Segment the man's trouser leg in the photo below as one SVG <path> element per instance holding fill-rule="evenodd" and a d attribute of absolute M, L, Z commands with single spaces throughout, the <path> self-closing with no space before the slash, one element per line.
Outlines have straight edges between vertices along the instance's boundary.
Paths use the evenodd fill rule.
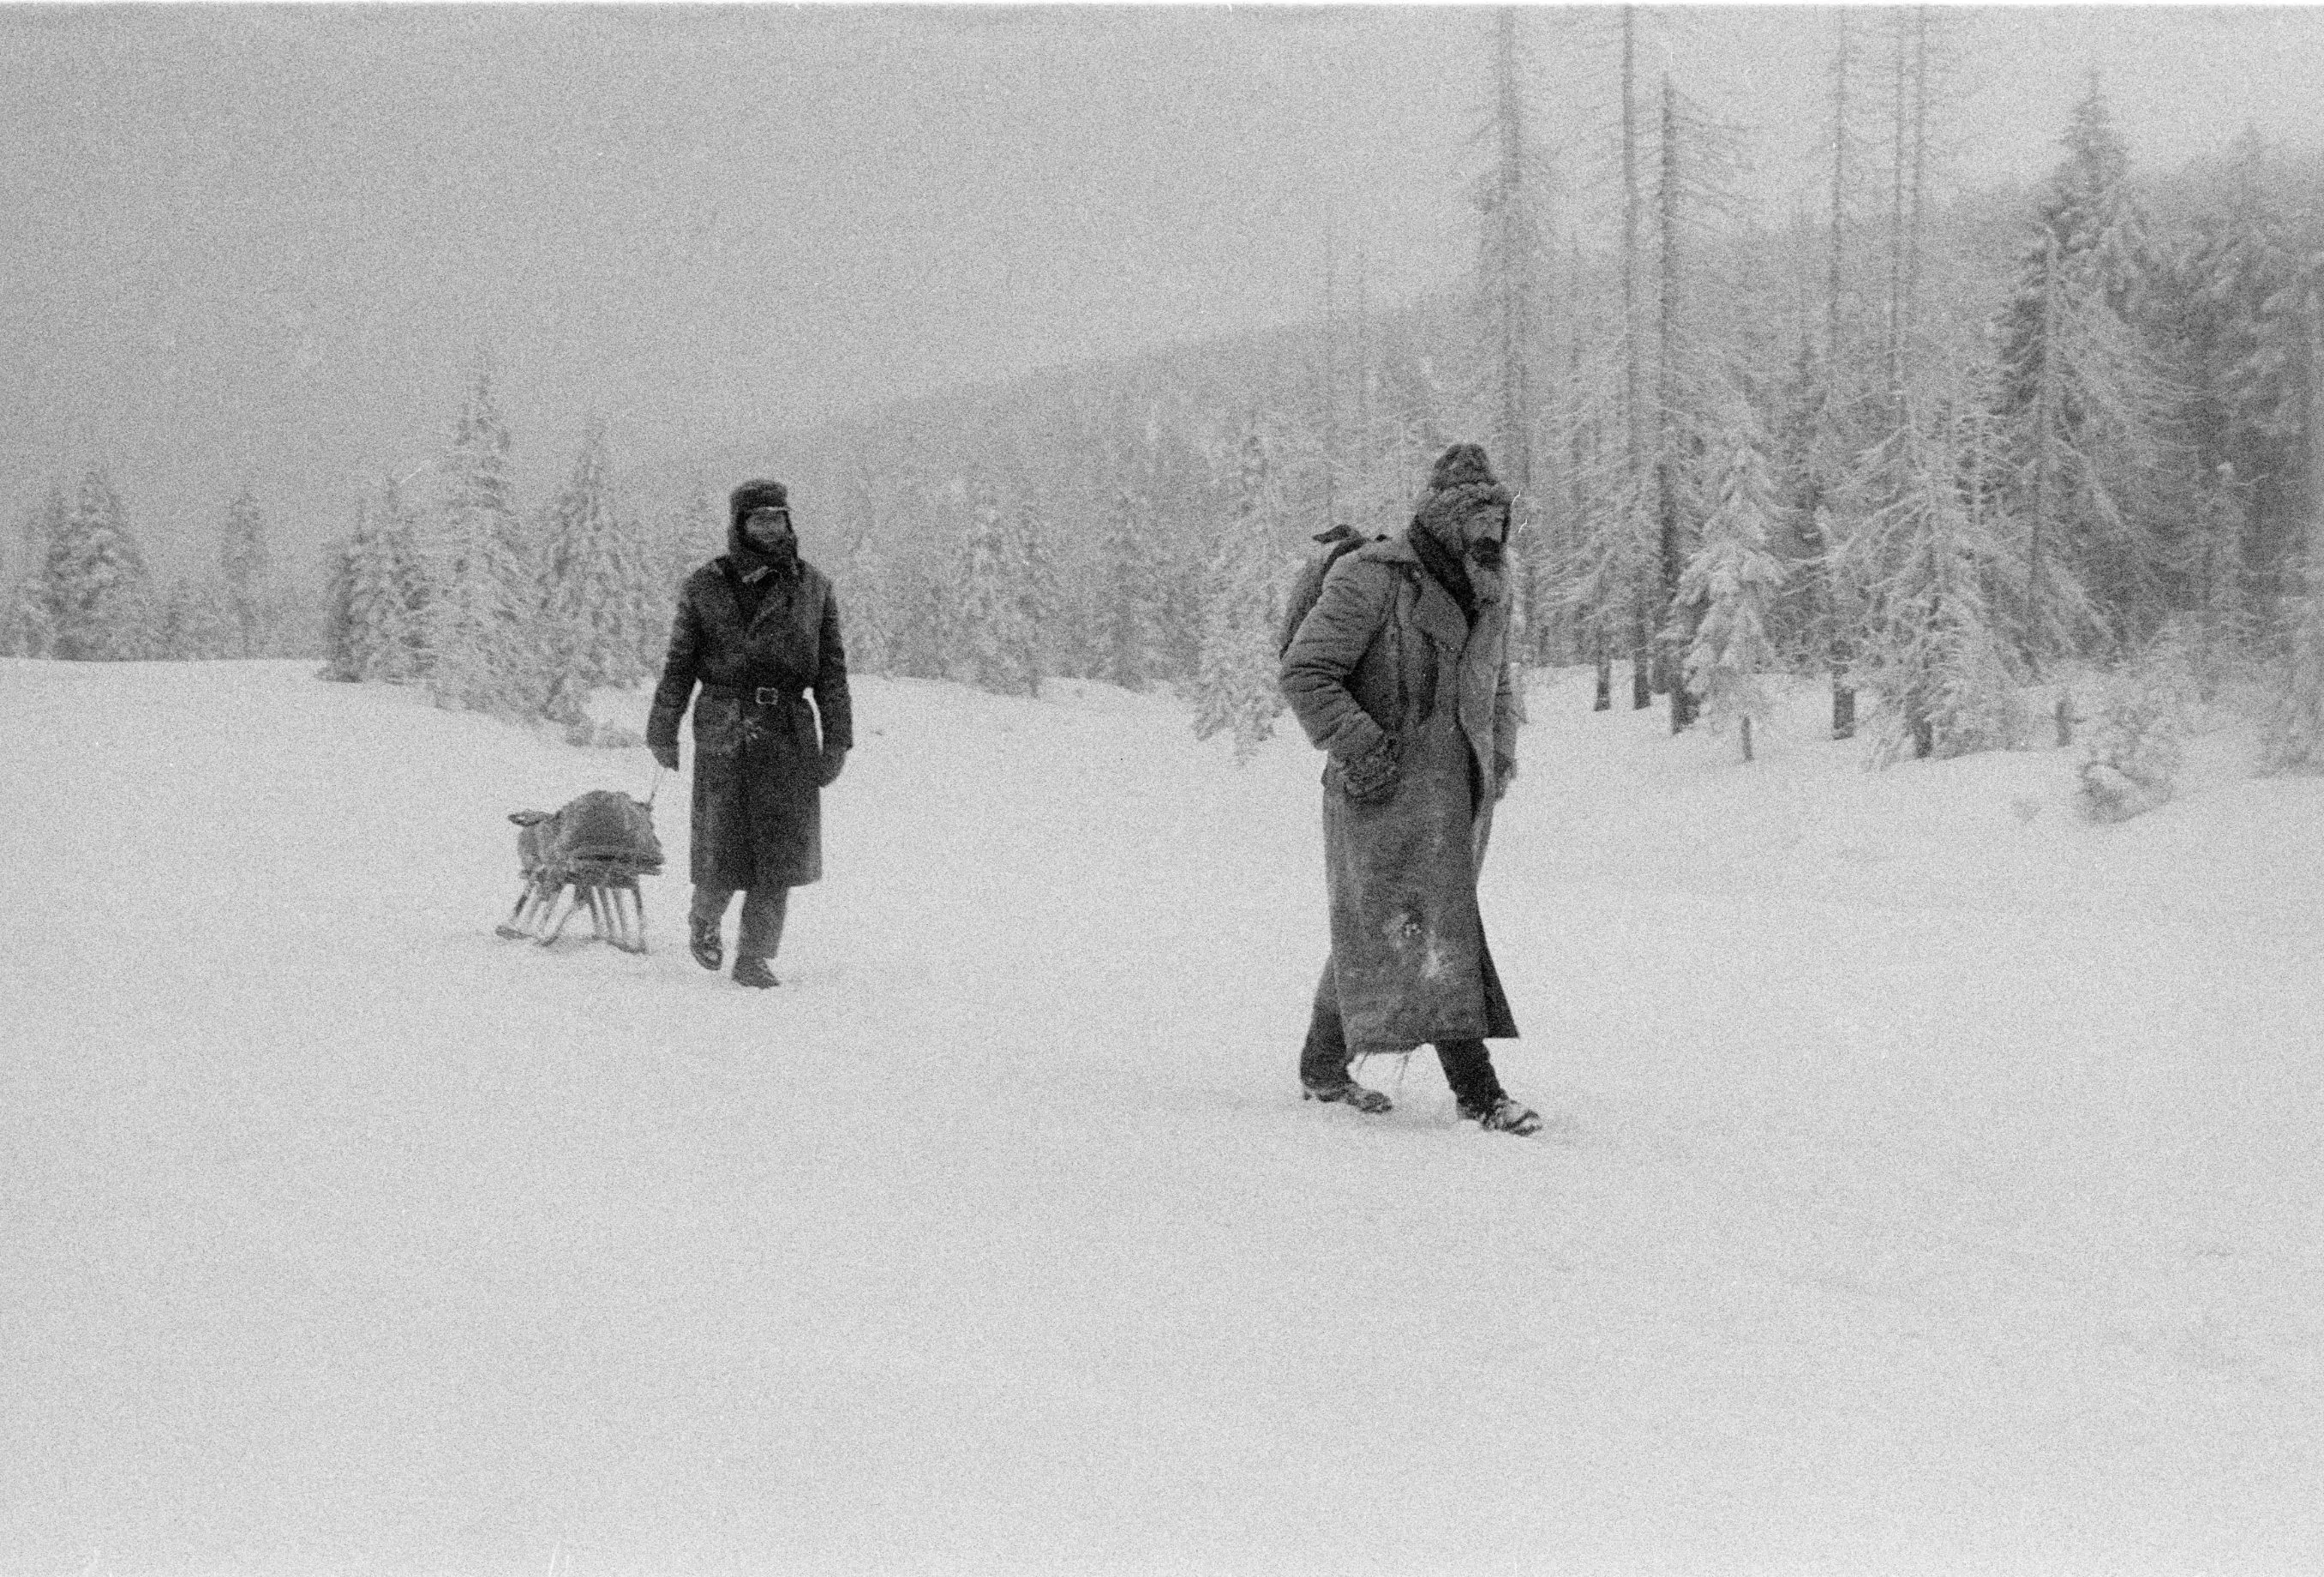
<path fill-rule="evenodd" d="M 752 889 L 746 891 L 741 915 L 741 929 L 736 949 L 738 958 L 773 959 L 779 951 L 786 922 L 788 887 Z"/>
<path fill-rule="evenodd" d="M 1486 1109 L 1503 1095 L 1486 1043 L 1480 1039 L 1437 1041 L 1436 1048 L 1447 1083 L 1461 1103 L 1473 1109 Z"/>
<path fill-rule="evenodd" d="M 722 924 L 724 914 L 734 893 L 734 889 L 697 885 L 693 888 L 689 907 L 689 920 L 695 927 L 715 930 Z"/>
<path fill-rule="evenodd" d="M 785 926 L 788 889 L 785 887 L 745 890 L 698 886 L 694 889 L 689 912 L 693 922 L 708 927 L 719 925 L 736 890 L 745 890 L 736 950 L 737 957 L 773 958 L 778 953 Z"/>
<path fill-rule="evenodd" d="M 1337 999 L 1335 975 L 1332 961 L 1328 956 L 1312 1005 L 1311 1020 L 1300 1058 L 1300 1077 L 1304 1084 L 1313 1087 L 1326 1087 L 1338 1084 L 1346 1078 L 1349 1055 Z"/>
<path fill-rule="evenodd" d="M 1333 965 L 1328 959 L 1315 993 L 1310 1025 L 1301 1055 L 1300 1077 L 1307 1085 L 1333 1085 L 1348 1076 L 1349 1052 L 1339 1007 Z M 1458 1101 L 1471 1107 L 1488 1107 L 1503 1094 L 1486 1044 L 1482 1039 L 1441 1040 L 1435 1047 L 1447 1083 Z"/>

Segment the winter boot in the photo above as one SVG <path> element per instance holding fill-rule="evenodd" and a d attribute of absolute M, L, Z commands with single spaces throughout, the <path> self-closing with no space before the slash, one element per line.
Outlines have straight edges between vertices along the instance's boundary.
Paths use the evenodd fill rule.
<path fill-rule="evenodd" d="M 765 959 L 752 956 L 739 956 L 735 962 L 732 973 L 734 980 L 739 984 L 761 989 L 775 987 L 779 984 L 778 977 L 773 973 Z"/>
<path fill-rule="evenodd" d="M 1318 1084 L 1303 1083 L 1303 1098 L 1323 1102 L 1342 1102 L 1365 1114 L 1381 1114 L 1392 1111 L 1392 1102 L 1386 1093 L 1361 1084 L 1343 1074 L 1337 1084 Z"/>
<path fill-rule="evenodd" d="M 1538 1113 L 1504 1095 L 1495 1095 L 1481 1105 L 1464 1101 L 1458 1102 L 1457 1112 L 1460 1119 L 1477 1121 L 1482 1130 L 1506 1132 L 1519 1136 L 1536 1134 L 1544 1124 Z"/>
<path fill-rule="evenodd" d="M 715 971 L 720 968 L 724 961 L 719 923 L 715 920 L 706 922 L 689 916 L 689 950 L 695 960 L 705 969 Z"/>

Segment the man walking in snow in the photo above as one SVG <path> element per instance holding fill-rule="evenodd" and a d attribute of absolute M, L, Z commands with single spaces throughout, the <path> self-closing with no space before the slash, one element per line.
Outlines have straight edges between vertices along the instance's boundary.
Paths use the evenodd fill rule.
<path fill-rule="evenodd" d="M 722 965 L 722 919 L 735 892 L 745 893 L 733 977 L 744 985 L 767 989 L 779 983 L 770 966 L 781 941 L 789 889 L 821 878 L 820 791 L 838 779 L 852 744 L 852 713 L 838 613 L 829 579 L 800 558 L 783 484 L 764 480 L 745 482 L 731 493 L 727 554 L 694 570 L 684 586 L 645 737 L 660 766 L 679 770 L 678 723 L 692 700 L 695 761 L 691 810 L 690 951 L 706 970 Z"/>
<path fill-rule="evenodd" d="M 1459 444 L 1440 457 L 1408 529 L 1340 556 L 1282 656 L 1279 682 L 1310 742 L 1330 754 L 1323 776 L 1323 824 L 1333 949 L 1316 991 L 1299 1071 L 1305 1097 L 1377 1114 L 1390 1110 L 1388 1097 L 1351 1077 L 1351 1057 L 1434 1044 L 1462 1117 L 1491 1130 L 1532 1134 L 1542 1120 L 1502 1091 L 1484 1040 L 1517 1036 L 1483 932 L 1476 889 L 1495 804 L 1516 774 L 1515 733 L 1522 715 L 1507 667 L 1508 603 L 1503 561 L 1511 503 L 1478 445 Z"/>

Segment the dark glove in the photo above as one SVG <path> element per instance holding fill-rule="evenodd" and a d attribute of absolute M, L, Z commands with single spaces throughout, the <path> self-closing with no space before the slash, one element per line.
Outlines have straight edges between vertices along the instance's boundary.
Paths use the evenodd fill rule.
<path fill-rule="evenodd" d="M 1510 785 L 1518 774 L 1518 767 L 1515 757 L 1497 755 L 1494 759 L 1493 767 L 1494 779 L 1493 798 L 1497 802 L 1506 795 Z"/>
<path fill-rule="evenodd" d="M 1351 801 L 1360 804 L 1377 804 L 1393 797 L 1400 781 L 1400 765 L 1396 741 L 1388 739 L 1368 753 L 1347 763 L 1342 769 L 1343 789 Z"/>
<path fill-rule="evenodd" d="M 827 788 L 838 779 L 844 769 L 848 753 L 847 747 L 826 746 L 822 751 L 818 765 L 817 782 L 819 788 Z"/>
<path fill-rule="evenodd" d="M 679 771 L 680 762 L 678 747 L 675 742 L 664 745 L 656 745 L 650 747 L 653 758 L 660 767 L 671 772 Z"/>

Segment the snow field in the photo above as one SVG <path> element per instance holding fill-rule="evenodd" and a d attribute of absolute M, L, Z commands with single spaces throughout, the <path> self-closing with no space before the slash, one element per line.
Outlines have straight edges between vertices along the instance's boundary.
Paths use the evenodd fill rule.
<path fill-rule="evenodd" d="M 644 883 L 654 954 L 493 938 L 515 893 L 513 809 L 654 780 L 643 751 L 579 751 L 392 689 L 318 684 L 301 664 L 81 665 L 1 663 L 0 861 L 19 897 L 0 911 L 0 1187 L 1 1436 L 0 1569 L 14 1571 L 1794 1572 L 2317 1571 L 2324 1562 L 2324 1157 L 2317 1137 L 2324 800 L 2316 783 L 2246 779 L 2234 730 L 2199 740 L 2181 801 L 2116 828 L 2071 817 L 2070 752 L 1858 770 L 1862 746 L 1821 740 L 1816 694 L 1794 695 L 1747 769 L 1727 738 L 1664 736 L 1660 715 L 1586 712 L 1586 674 L 1545 676 L 1488 871 L 1485 910 L 1526 1039 L 1496 1047 L 1505 1081 L 1558 1126 L 1532 1142 L 1457 1128 L 1432 1056 L 1367 1071 L 1400 1100 L 1384 1120 L 1299 1102 L 1292 1066 L 1324 938 L 1314 756 L 1289 726 L 1245 770 L 1191 739 L 1176 703 L 1065 683 L 1032 703 L 918 681 L 859 680 L 859 748 L 826 805 L 827 881 L 796 894 L 777 992 L 745 992 L 684 955 L 685 780 L 665 780 L 657 807 L 670 871 Z"/>

